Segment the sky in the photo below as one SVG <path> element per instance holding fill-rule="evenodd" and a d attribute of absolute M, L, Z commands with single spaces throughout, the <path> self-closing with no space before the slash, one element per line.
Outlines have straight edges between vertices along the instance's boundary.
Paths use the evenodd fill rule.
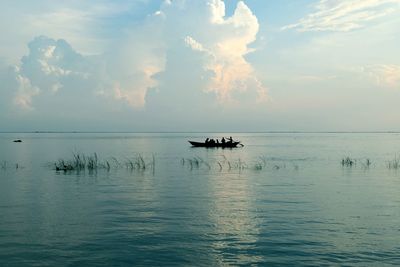
<path fill-rule="evenodd" d="M 65 1 L 43 0 L 1 0 L 0 6 L 0 132 L 15 131 L 128 131 L 138 132 L 171 131 L 205 132 L 292 131 L 400 131 L 400 0 L 243 0 L 75 0 Z"/>

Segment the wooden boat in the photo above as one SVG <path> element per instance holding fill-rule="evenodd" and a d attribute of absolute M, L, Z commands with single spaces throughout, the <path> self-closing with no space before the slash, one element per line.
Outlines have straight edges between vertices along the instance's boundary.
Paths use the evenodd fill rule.
<path fill-rule="evenodd" d="M 207 143 L 203 142 L 187 141 L 194 147 L 201 147 L 212 148 L 216 147 L 223 148 L 234 148 L 240 146 L 238 145 L 242 146 L 244 145 L 240 143 L 240 141 L 231 142 L 221 143 Z"/>

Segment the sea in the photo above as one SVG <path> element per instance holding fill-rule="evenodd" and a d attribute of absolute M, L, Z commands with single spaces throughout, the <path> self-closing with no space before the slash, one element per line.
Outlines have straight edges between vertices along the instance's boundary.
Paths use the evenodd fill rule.
<path fill-rule="evenodd" d="M 0 266 L 277 266 L 400 266 L 400 133 L 0 133 Z M 200 141 L 231 136 L 245 146 L 232 149 L 191 147 L 187 140 Z"/>

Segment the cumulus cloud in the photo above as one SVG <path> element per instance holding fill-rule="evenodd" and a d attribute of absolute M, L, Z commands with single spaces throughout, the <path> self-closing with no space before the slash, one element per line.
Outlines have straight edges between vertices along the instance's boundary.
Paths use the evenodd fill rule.
<path fill-rule="evenodd" d="M 103 88 L 104 90 L 111 89 L 108 94 L 119 100 L 126 102 L 132 107 L 137 108 L 144 107 L 147 91 L 157 86 L 158 82 L 155 77 L 155 75 L 165 70 L 166 52 L 166 47 L 162 39 L 162 18 L 158 15 L 153 15 L 148 18 L 146 22 L 129 30 L 124 37 L 113 42 L 110 49 L 103 55 L 106 66 L 105 72 L 101 75 L 107 77 L 106 85 L 110 83 L 109 88 Z"/>
<path fill-rule="evenodd" d="M 18 81 L 16 75 L 17 69 L 11 67 L 7 65 L 1 57 L 0 59 L 0 78 L 1 82 L 0 91 L 0 117 L 7 112 L 11 111 L 13 106 L 16 103 L 12 100 L 16 98 L 14 97 L 22 90 L 19 90 L 21 85 Z"/>
<path fill-rule="evenodd" d="M 225 17 L 225 5 L 222 0 L 192 1 L 164 1 L 157 12 L 149 15 L 142 21 L 134 25 L 128 24 L 122 33 L 110 43 L 104 52 L 96 55 L 85 55 L 75 50 L 67 40 L 50 38 L 45 36 L 36 37 L 28 45 L 28 53 L 21 60 L 12 73 L 15 81 L 13 103 L 25 110 L 35 110 L 35 106 L 46 105 L 53 98 L 60 102 L 83 97 L 118 102 L 137 109 L 143 108 L 151 97 L 147 97 L 150 89 L 168 90 L 172 87 L 178 87 L 183 91 L 192 86 L 204 94 L 215 95 L 219 102 L 240 98 L 247 93 L 254 96 L 253 102 L 260 102 L 267 99 L 267 90 L 258 79 L 254 69 L 246 59 L 246 55 L 253 51 L 249 45 L 255 41 L 259 28 L 258 20 L 244 2 L 239 2 L 232 17 Z M 174 71 L 180 72 L 173 81 L 161 73 L 166 73 L 170 76 L 175 76 Z M 193 75 L 189 72 L 194 71 L 194 61 L 199 67 Z M 185 54 L 185 60 L 174 60 Z M 178 76 L 192 77 L 190 81 Z M 191 82 L 201 86 L 194 87 Z M 178 81 L 180 79 L 187 84 Z"/>
<path fill-rule="evenodd" d="M 348 31 L 364 27 L 367 22 L 386 16 L 395 12 L 399 14 L 400 8 L 399 9 L 400 0 L 320 0 L 315 6 L 316 11 L 299 20 L 299 22 L 285 26 L 281 29 L 296 29 L 303 32 L 306 31 Z"/>
<path fill-rule="evenodd" d="M 200 53 L 202 59 L 198 62 L 202 67 L 205 73 L 199 74 L 198 81 L 207 77 L 207 81 L 201 90 L 207 93 L 214 93 L 221 102 L 230 101 L 237 92 L 248 93 L 256 92 L 258 101 L 264 101 L 267 97 L 267 90 L 258 79 L 254 70 L 250 63 L 244 57 L 253 50 L 248 47 L 255 41 L 259 28 L 258 20 L 245 3 L 241 1 L 237 4 L 234 14 L 230 17 L 226 17 L 225 10 L 225 5 L 222 0 L 192 1 L 180 1 L 165 1 L 154 15 L 150 16 L 142 27 L 146 29 L 138 33 L 137 29 L 132 32 L 132 39 L 135 43 L 134 47 L 140 46 L 140 57 L 135 56 L 130 62 L 142 62 L 127 69 L 133 69 L 138 68 L 142 70 L 143 84 L 140 90 L 134 90 L 128 86 L 121 86 L 127 89 L 120 89 L 120 83 L 116 82 L 116 91 L 121 99 L 125 99 L 132 104 L 140 97 L 143 101 L 136 104 L 144 104 L 144 99 L 149 88 L 154 88 L 165 82 L 162 78 L 154 79 L 158 74 L 168 71 L 166 62 L 180 56 L 175 52 L 178 47 L 183 50 L 182 43 L 191 49 L 193 53 L 184 53 L 188 60 L 180 64 L 187 64 L 191 58 L 196 59 Z M 123 52 L 123 58 L 132 53 L 132 46 L 130 46 L 131 52 Z M 180 74 L 186 75 L 190 68 Z M 150 41 L 147 33 L 152 32 Z M 168 86 L 175 86 L 173 83 Z M 188 84 L 184 87 L 192 86 Z"/>
<path fill-rule="evenodd" d="M 29 110 L 33 109 L 32 104 L 32 97 L 33 97 L 39 94 L 40 90 L 38 87 L 32 85 L 29 79 L 19 74 L 16 75 L 16 80 L 18 84 L 18 86 L 16 94 L 14 99 L 14 103 L 18 106 L 25 110 Z"/>
<path fill-rule="evenodd" d="M 130 37 L 126 37 L 114 45 L 111 50 L 103 54 L 95 56 L 84 56 L 74 50 L 66 40 L 55 40 L 44 36 L 40 36 L 31 41 L 28 46 L 29 50 L 28 54 L 22 58 L 20 66 L 16 67 L 13 74 L 17 84 L 14 103 L 24 109 L 32 110 L 35 97 L 49 95 L 56 97 L 59 92 L 64 90 L 78 98 L 84 93 L 93 96 L 101 96 L 123 101 L 134 107 L 143 107 L 147 89 L 156 85 L 153 75 L 162 69 L 163 57 L 157 54 L 151 40 L 141 40 L 137 38 L 133 41 Z M 134 41 L 139 41 L 133 50 L 131 46 Z"/>
<path fill-rule="evenodd" d="M 258 94 L 260 99 L 266 100 L 266 89 L 259 81 L 252 66 L 247 61 L 245 56 L 253 50 L 249 48 L 250 44 L 255 41 L 259 28 L 258 20 L 249 8 L 243 2 L 239 2 L 232 16 L 225 19 L 225 6 L 223 1 L 217 0 L 207 2 L 203 16 L 204 16 L 203 23 L 194 26 L 192 33 L 184 37 L 185 43 L 195 51 L 203 53 L 206 59 L 204 68 L 212 72 L 213 76 L 205 90 L 209 92 L 215 92 L 221 101 L 229 100 L 232 96 L 232 92 L 239 91 L 255 90 Z"/>
<path fill-rule="evenodd" d="M 24 56 L 21 60 L 20 66 L 15 67 L 15 71 L 13 72 L 14 78 L 17 82 L 17 86 L 14 101 L 15 104 L 26 110 L 33 110 L 33 98 L 45 94 L 55 94 L 66 85 L 76 80 L 83 80 L 88 79 L 91 71 L 91 66 L 85 57 L 76 52 L 65 40 L 55 40 L 44 36 L 40 36 L 31 41 L 28 45 L 29 51 L 28 55 Z"/>

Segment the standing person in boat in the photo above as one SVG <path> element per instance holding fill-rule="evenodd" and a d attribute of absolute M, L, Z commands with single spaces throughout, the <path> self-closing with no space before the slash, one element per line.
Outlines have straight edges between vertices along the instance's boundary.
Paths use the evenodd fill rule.
<path fill-rule="evenodd" d="M 224 136 L 221 140 L 221 143 L 224 144 L 226 143 Z"/>
<path fill-rule="evenodd" d="M 228 139 L 227 137 L 228 141 L 228 143 L 233 143 L 233 139 L 231 135 Z"/>
<path fill-rule="evenodd" d="M 210 142 L 209 138 L 206 138 L 205 143 L 206 144 L 208 144 Z"/>

